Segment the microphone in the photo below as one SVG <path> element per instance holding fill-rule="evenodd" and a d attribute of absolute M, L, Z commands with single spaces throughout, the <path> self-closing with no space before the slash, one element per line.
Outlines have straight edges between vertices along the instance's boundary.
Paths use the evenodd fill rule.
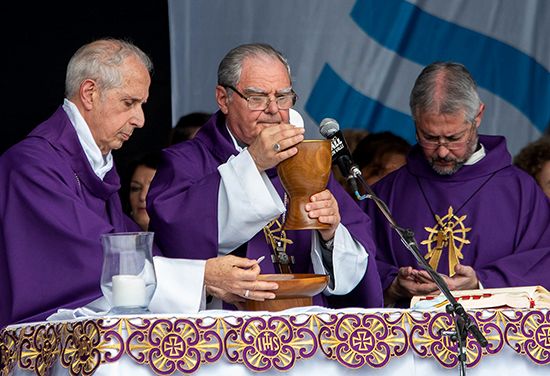
<path fill-rule="evenodd" d="M 342 175 L 352 182 L 356 178 L 362 175 L 360 170 L 357 165 L 353 163 L 349 148 L 342 133 L 339 129 L 339 125 L 337 121 L 331 118 L 324 118 L 320 124 L 320 134 L 327 139 L 331 140 L 332 159 L 333 163 L 337 165 Z"/>

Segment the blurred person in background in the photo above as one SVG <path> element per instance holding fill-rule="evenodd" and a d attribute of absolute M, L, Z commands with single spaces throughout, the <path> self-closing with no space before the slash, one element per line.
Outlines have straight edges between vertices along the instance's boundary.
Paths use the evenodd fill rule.
<path fill-rule="evenodd" d="M 535 179 L 546 195 L 550 198 L 550 136 L 546 136 L 527 145 L 518 153 L 514 159 L 514 164 L 518 167 L 525 171 Z"/>
<path fill-rule="evenodd" d="M 202 126 L 203 124 L 207 122 L 211 115 L 211 114 L 204 112 L 193 112 L 186 115 L 181 116 L 172 131 L 170 144 L 172 145 L 181 142 L 192 139 L 196 134 Z"/>
<path fill-rule="evenodd" d="M 385 132 L 371 133 L 362 139 L 357 145 L 352 154 L 352 158 L 359 168 L 368 185 L 372 185 L 385 176 L 403 166 L 406 162 L 406 157 L 412 146 L 404 139 L 387 130 Z"/>
<path fill-rule="evenodd" d="M 149 217 L 146 210 L 146 197 L 151 183 L 158 167 L 160 159 L 160 151 L 156 152 L 151 152 L 144 155 L 135 162 L 131 179 L 129 192 L 130 214 L 133 220 L 140 226 L 143 231 L 147 231 L 149 224 Z"/>

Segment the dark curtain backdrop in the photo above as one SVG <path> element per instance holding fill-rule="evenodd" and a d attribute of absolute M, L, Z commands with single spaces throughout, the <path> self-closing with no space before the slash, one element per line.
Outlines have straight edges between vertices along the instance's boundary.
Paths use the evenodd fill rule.
<path fill-rule="evenodd" d="M 4 73 L 2 83 L 4 116 L 0 129 L 0 154 L 12 145 L 24 138 L 35 126 L 49 117 L 63 101 L 65 69 L 71 56 L 81 45 L 101 37 L 113 37 L 129 39 L 146 52 L 152 59 L 155 67 L 148 102 L 145 106 L 146 123 L 144 128 L 136 130 L 130 140 L 119 150 L 114 153 L 115 161 L 123 182 L 121 196 L 126 199 L 130 169 L 133 160 L 143 153 L 166 146 L 171 128 L 170 73 L 168 10 L 167 2 L 163 0 L 145 0 L 77 1 L 57 0 L 46 2 L 27 2 L 23 1 L 9 2 L 2 14 L 4 22 L 13 25 L 4 31 L 3 57 L 7 62 L 7 69 Z"/>

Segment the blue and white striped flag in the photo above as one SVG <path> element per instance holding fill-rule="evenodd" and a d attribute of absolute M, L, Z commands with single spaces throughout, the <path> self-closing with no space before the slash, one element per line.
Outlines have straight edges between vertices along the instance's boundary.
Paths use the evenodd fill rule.
<path fill-rule="evenodd" d="M 526 144 L 540 136 L 550 123 L 550 2 L 542 0 L 445 0 L 339 0 L 280 0 L 276 2 L 260 0 L 169 0 L 170 20 L 173 123 L 183 114 L 195 111 L 216 111 L 214 92 L 218 63 L 228 50 L 242 43 L 259 42 L 269 43 L 287 56 L 293 72 L 294 87 L 300 98 L 295 108 L 304 116 L 308 138 L 319 138 L 318 123 L 325 117 L 337 118 L 342 128 L 362 128 L 371 131 L 390 130 L 414 143 L 414 129 L 408 106 L 409 94 L 415 79 L 424 66 L 434 61 L 450 60 L 462 63 L 471 71 L 479 86 L 481 98 L 487 106 L 480 133 L 506 135 L 510 150 L 514 155 Z"/>

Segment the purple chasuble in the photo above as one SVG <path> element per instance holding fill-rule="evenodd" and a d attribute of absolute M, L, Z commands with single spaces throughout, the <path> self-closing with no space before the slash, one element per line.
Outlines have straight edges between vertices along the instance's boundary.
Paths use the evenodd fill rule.
<path fill-rule="evenodd" d="M 218 257 L 218 193 L 221 177 L 217 169 L 219 165 L 226 163 L 230 156 L 239 154 L 233 144 L 225 124 L 225 116 L 219 111 L 214 114 L 193 139 L 170 147 L 163 152 L 163 158 L 151 186 L 147 200 L 149 214 L 151 218 L 150 227 L 155 233 L 157 244 L 167 257 L 198 259 Z M 322 294 L 314 296 L 314 305 L 373 307 L 382 306 L 382 293 L 376 267 L 370 221 L 336 181 L 332 176 L 328 186 L 338 201 L 342 222 L 351 234 L 370 253 L 367 270 L 362 280 L 352 292 L 344 296 L 327 297 Z M 286 231 L 287 237 L 294 243 L 287 246 L 287 253 L 295 257 L 295 263 L 292 267 L 293 273 L 313 273 L 313 268 L 310 255 L 312 235 L 310 231 Z M 266 241 L 262 230 L 244 245 L 247 251 L 243 255 L 249 258 L 257 258 L 263 255 L 267 258 L 262 264 L 262 273 L 278 273 L 271 261 L 272 248 Z M 279 194 L 283 198 L 283 188 L 274 168 L 266 172 Z"/>
<path fill-rule="evenodd" d="M 511 156 L 506 149 L 505 138 L 498 136 L 479 136 L 479 142 L 485 146 L 486 156 L 473 165 L 465 165 L 450 176 L 439 175 L 431 168 L 417 144 L 408 156 L 406 165 L 383 179 L 373 186 L 375 193 L 386 203 L 399 226 L 412 229 L 422 254 L 429 257 L 428 262 L 438 263 L 437 271 L 449 275 L 449 266 L 456 262 L 473 267 L 484 288 L 541 285 L 550 290 L 550 215 L 549 201 L 533 178 L 511 164 Z M 399 267 L 408 266 L 420 268 L 412 255 L 404 246 L 373 203 L 369 201 L 365 210 L 373 220 L 378 248 L 376 257 L 383 288 L 387 289 L 396 276 Z"/>
<path fill-rule="evenodd" d="M 61 106 L 51 118 L 38 126 L 22 141 L 5 152 L 0 159 L 0 327 L 17 322 L 42 320 L 59 308 L 75 308 L 86 304 L 101 296 L 100 280 L 103 258 L 100 235 L 104 233 L 137 230 L 137 226 L 123 214 L 118 192 L 120 186 L 118 174 L 114 168 L 107 173 L 103 181 L 95 175 L 79 142 L 77 134 Z"/>

